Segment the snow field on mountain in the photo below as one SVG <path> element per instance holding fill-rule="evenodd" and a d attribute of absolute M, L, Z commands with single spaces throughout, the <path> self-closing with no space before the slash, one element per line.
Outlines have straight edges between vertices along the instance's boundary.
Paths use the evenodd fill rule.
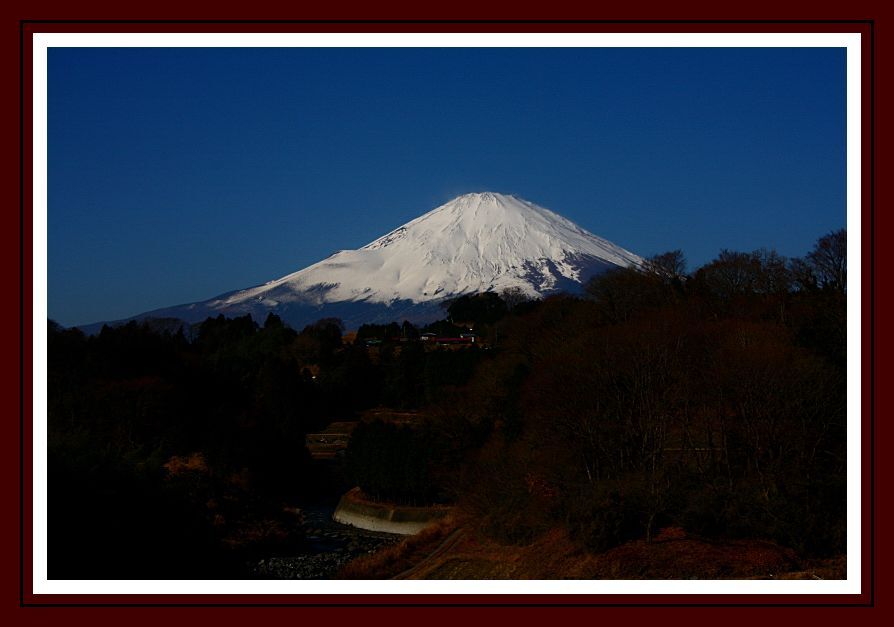
<path fill-rule="evenodd" d="M 639 256 L 590 233 L 554 212 L 511 195 L 484 192 L 463 195 L 409 222 L 359 249 L 341 251 L 304 269 L 263 285 L 230 294 L 217 304 L 226 307 L 254 300 L 271 308 L 281 303 L 296 302 L 318 305 L 345 301 L 383 303 L 406 300 L 418 303 L 440 299 L 446 296 L 517 287 L 534 298 L 556 289 L 562 279 L 581 283 L 588 267 L 630 266 L 643 263 Z"/>

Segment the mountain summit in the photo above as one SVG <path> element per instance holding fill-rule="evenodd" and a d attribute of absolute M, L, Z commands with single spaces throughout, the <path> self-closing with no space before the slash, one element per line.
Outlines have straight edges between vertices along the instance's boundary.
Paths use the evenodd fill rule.
<path fill-rule="evenodd" d="M 364 323 L 407 319 L 414 322 L 425 322 L 444 316 L 439 306 L 442 299 L 470 293 L 518 288 L 533 298 L 561 291 L 579 292 L 589 278 L 611 268 L 637 266 L 644 262 L 640 257 L 585 230 L 556 213 L 515 196 L 489 192 L 463 194 L 358 249 L 340 251 L 316 264 L 262 285 L 221 295 L 208 301 L 149 312 L 136 317 L 176 317 L 192 322 L 222 313 L 230 317 L 250 313 L 259 323 L 272 311 L 297 328 L 322 317 L 341 317 L 349 328 Z"/>

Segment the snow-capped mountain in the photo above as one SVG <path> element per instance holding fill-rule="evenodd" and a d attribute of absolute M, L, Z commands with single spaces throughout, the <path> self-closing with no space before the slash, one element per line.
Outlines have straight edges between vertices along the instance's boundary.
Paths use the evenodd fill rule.
<path fill-rule="evenodd" d="M 462 195 L 356 250 L 344 250 L 299 271 L 258 286 L 228 293 L 206 301 L 153 311 L 136 317 L 177 317 L 193 323 L 221 313 L 233 317 L 249 313 L 260 323 L 272 311 L 297 328 L 323 317 L 341 317 L 350 329 L 364 322 L 400 321 L 427 322 L 444 316 L 439 304 L 446 298 L 469 293 L 519 288 L 533 298 L 560 291 L 578 292 L 589 278 L 610 268 L 641 265 L 643 258 L 592 234 L 558 214 L 513 195 L 485 192 Z"/>

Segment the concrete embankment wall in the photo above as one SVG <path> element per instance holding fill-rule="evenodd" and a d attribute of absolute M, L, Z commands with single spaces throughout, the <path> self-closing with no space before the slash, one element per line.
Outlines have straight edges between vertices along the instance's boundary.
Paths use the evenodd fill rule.
<path fill-rule="evenodd" d="M 337 522 L 363 529 L 396 534 L 409 535 L 415 534 L 431 524 L 447 515 L 451 509 L 447 507 L 413 507 L 382 503 L 373 503 L 361 499 L 361 493 L 357 487 L 342 496 L 332 518 Z"/>

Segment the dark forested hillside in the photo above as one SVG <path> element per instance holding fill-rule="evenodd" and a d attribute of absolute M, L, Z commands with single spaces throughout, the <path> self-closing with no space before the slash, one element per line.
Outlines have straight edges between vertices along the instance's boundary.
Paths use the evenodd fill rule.
<path fill-rule="evenodd" d="M 370 496 L 411 504 L 451 501 L 478 521 L 482 532 L 501 543 L 528 544 L 550 529 L 562 528 L 584 550 L 599 552 L 633 539 L 649 540 L 669 525 L 706 538 L 762 538 L 811 556 L 841 554 L 845 547 L 846 256 L 844 231 L 825 235 L 803 259 L 786 260 L 772 251 L 721 252 L 715 260 L 689 274 L 680 250 L 655 257 L 643 269 L 616 270 L 591 281 L 586 298 L 556 297 L 530 303 L 517 293 L 465 296 L 450 304 L 443 321 L 422 330 L 406 324 L 366 325 L 350 340 L 338 320 L 326 318 L 298 332 L 272 314 L 259 326 L 250 317 L 210 319 L 192 329 L 172 324 L 131 323 L 90 336 L 50 323 L 48 333 L 49 568 L 51 577 L 146 578 L 237 577 L 244 551 L 286 550 L 301 539 L 289 532 L 288 505 L 339 489 L 309 458 L 304 435 L 377 406 L 413 413 L 411 423 L 364 421 L 354 430 L 345 459 L 346 478 Z"/>
<path fill-rule="evenodd" d="M 807 554 L 830 554 L 845 550 L 845 285 L 839 268 L 844 256 L 844 232 L 824 237 L 806 260 L 787 261 L 767 251 L 744 254 L 726 252 L 688 278 L 665 264 L 680 253 L 663 256 L 645 271 L 621 270 L 599 278 L 589 285 L 593 300 L 546 299 L 530 314 L 505 320 L 500 355 L 473 387 L 478 420 L 493 422 L 493 434 L 476 456 L 458 491 L 496 537 L 523 543 L 559 522 L 584 546 L 598 551 L 633 538 L 649 538 L 662 526 L 675 525 L 705 536 L 768 538 Z M 837 249 L 834 272 L 815 260 L 817 253 Z"/>

